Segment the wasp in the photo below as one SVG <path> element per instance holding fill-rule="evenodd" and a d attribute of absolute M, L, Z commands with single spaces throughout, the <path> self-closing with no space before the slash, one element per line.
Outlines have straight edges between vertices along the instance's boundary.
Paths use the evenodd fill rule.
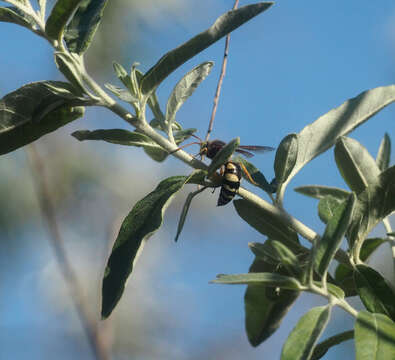
<path fill-rule="evenodd" d="M 243 171 L 252 183 L 255 183 L 251 177 L 251 176 L 243 164 L 230 160 L 225 163 L 223 168 L 221 171 L 222 179 L 222 183 L 219 197 L 217 202 L 217 206 L 222 206 L 228 204 L 235 196 L 239 188 Z M 195 144 L 200 145 L 200 150 L 198 155 L 205 156 L 210 159 L 213 159 L 216 155 L 226 144 L 226 143 L 220 140 L 204 141 L 195 135 L 191 135 L 200 141 L 198 142 L 194 142 L 183 146 L 176 150 L 178 150 L 187 146 Z M 248 158 L 255 156 L 252 152 L 263 152 L 272 151 L 275 149 L 269 146 L 249 145 L 239 145 L 235 152 L 237 152 Z"/>

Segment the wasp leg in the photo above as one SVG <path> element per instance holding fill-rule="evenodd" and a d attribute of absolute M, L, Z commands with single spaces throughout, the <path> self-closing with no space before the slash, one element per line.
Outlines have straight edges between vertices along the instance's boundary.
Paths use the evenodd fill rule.
<path fill-rule="evenodd" d="M 260 185 L 256 183 L 252 178 L 250 174 L 246 168 L 242 163 L 239 163 L 239 164 L 243 171 L 246 176 L 251 183 L 258 186 Z"/>

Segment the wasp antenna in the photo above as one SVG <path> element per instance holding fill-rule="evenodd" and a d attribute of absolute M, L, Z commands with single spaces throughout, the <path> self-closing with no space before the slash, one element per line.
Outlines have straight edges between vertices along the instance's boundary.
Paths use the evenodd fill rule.
<path fill-rule="evenodd" d="M 193 134 L 190 135 L 192 136 L 199 140 L 201 144 L 203 141 L 200 137 L 199 137 Z"/>
<path fill-rule="evenodd" d="M 186 144 L 168 153 L 171 154 L 172 154 L 178 151 L 191 145 L 200 145 L 200 143 L 198 142 L 191 142 L 193 143 Z"/>

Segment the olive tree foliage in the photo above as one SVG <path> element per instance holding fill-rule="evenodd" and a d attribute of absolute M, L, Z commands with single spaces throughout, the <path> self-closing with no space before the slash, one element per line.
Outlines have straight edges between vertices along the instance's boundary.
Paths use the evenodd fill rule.
<path fill-rule="evenodd" d="M 249 173 L 247 180 L 270 194 L 271 203 L 242 187 L 236 192 L 240 198 L 233 201 L 236 212 L 245 221 L 263 235 L 262 242 L 248 244 L 255 257 L 248 273 L 218 276 L 212 283 L 229 284 L 247 284 L 245 296 L 245 320 L 247 337 L 252 346 L 259 346 L 278 329 L 284 317 L 301 292 L 309 292 L 327 299 L 328 305 L 313 308 L 302 316 L 283 346 L 281 359 L 320 359 L 332 346 L 354 338 L 357 359 L 395 359 L 395 294 L 387 279 L 365 262 L 380 245 L 388 242 L 395 250 L 395 236 L 387 218 L 395 209 L 395 167 L 390 165 L 391 141 L 385 134 L 375 159 L 358 141 L 348 137 L 349 133 L 395 101 L 395 84 L 364 91 L 308 124 L 298 133 L 287 134 L 277 148 L 274 165 L 276 185 L 268 184 L 262 172 L 246 160 L 236 159 Z M 152 160 L 162 162 L 172 155 L 192 167 L 191 172 L 161 180 L 157 187 L 134 205 L 122 224 L 108 260 L 102 283 L 102 318 L 109 317 L 119 301 L 145 243 L 162 225 L 164 212 L 175 195 L 185 186 L 196 183 L 201 187 L 189 194 L 181 214 L 176 238 L 180 236 L 192 199 L 206 189 L 222 186 L 224 177 L 217 170 L 231 158 L 240 143 L 236 138 L 220 149 L 209 165 L 180 148 L 180 144 L 192 136 L 197 129 L 184 129 L 176 117 L 178 110 L 210 72 L 214 63 L 208 62 L 196 65 L 175 86 L 166 104 L 159 104 L 155 90 L 171 73 L 197 54 L 253 18 L 271 8 L 273 2 L 260 2 L 244 6 L 221 15 L 210 27 L 162 56 L 145 74 L 133 63 L 128 71 L 115 61 L 112 66 L 120 81 L 118 85 L 106 84 L 104 89 L 89 74 L 84 64 L 84 55 L 94 38 L 95 33 L 105 12 L 107 0 L 57 0 L 49 12 L 45 0 L 37 1 L 38 10 L 27 0 L 5 0 L 10 5 L 0 7 L 0 20 L 25 27 L 52 45 L 56 65 L 67 81 L 44 81 L 29 83 L 3 97 L 0 101 L 0 153 L 5 154 L 20 148 L 84 115 L 86 106 L 106 107 L 130 125 L 130 129 L 80 130 L 71 134 L 78 141 L 97 140 L 128 146 L 141 147 Z M 325 226 L 323 234 L 317 233 L 288 213 L 282 206 L 286 188 L 290 181 L 307 163 L 333 147 L 338 171 L 346 182 L 348 190 L 320 185 L 299 186 L 296 191 L 319 200 L 318 213 Z M 319 343 L 320 337 L 328 323 L 334 306 L 338 306 L 355 318 L 355 326 Z M 388 232 L 384 238 L 368 238 L 369 233 L 381 221 Z M 348 302 L 350 296 L 358 296 L 364 306 L 363 310 L 356 309 Z M 156 117 L 149 122 L 146 117 L 147 106 Z M 300 242 L 301 237 L 310 241 L 311 247 L 305 247 Z M 330 264 L 337 270 L 332 274 L 328 272 Z M 339 249 L 344 240 L 347 250 Z"/>

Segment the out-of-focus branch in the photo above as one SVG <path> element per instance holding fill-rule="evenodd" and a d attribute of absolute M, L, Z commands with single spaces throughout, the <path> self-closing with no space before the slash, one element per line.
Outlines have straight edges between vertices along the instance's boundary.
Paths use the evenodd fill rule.
<path fill-rule="evenodd" d="M 34 145 L 29 145 L 27 149 L 27 153 L 39 203 L 42 217 L 47 225 L 50 243 L 53 249 L 62 275 L 66 283 L 72 300 L 91 348 L 97 360 L 109 360 L 108 351 L 102 338 L 99 331 L 98 322 L 90 315 L 87 304 L 84 299 L 83 292 L 75 274 L 67 257 L 63 239 L 60 232 L 56 218 L 51 192 L 45 173 L 45 167 Z"/>

